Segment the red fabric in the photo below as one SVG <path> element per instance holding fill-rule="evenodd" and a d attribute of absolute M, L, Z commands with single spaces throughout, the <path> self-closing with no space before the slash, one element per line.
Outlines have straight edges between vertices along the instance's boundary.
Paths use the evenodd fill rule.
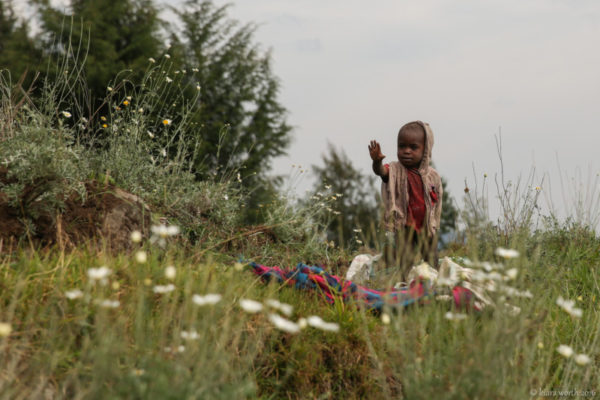
<path fill-rule="evenodd" d="M 432 189 L 430 193 L 431 201 L 432 201 L 432 205 L 434 205 L 436 204 L 438 200 L 438 196 L 436 192 L 434 187 L 432 187 Z"/>
<path fill-rule="evenodd" d="M 475 303 L 475 297 L 472 291 L 466 288 L 460 286 L 456 286 L 452 289 L 454 301 L 456 307 L 462 309 L 474 309 L 481 312 L 481 308 Z"/>
<path fill-rule="evenodd" d="M 409 197 L 407 219 L 406 225 L 415 229 L 419 233 L 422 228 L 426 212 L 426 207 L 424 197 L 424 188 L 422 179 L 417 170 L 407 169 L 408 197 Z"/>

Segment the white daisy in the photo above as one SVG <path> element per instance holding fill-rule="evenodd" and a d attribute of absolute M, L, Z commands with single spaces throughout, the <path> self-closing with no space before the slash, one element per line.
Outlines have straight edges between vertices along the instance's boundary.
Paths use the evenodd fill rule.
<path fill-rule="evenodd" d="M 200 335 L 194 330 L 190 331 L 181 331 L 180 335 L 182 339 L 189 340 L 196 340 L 200 338 Z"/>
<path fill-rule="evenodd" d="M 153 287 L 153 291 L 154 293 L 163 294 L 171 292 L 175 290 L 175 286 L 172 284 L 169 284 L 165 285 L 157 285 Z"/>
<path fill-rule="evenodd" d="M 175 279 L 176 275 L 176 269 L 174 266 L 170 265 L 165 268 L 165 277 L 170 280 L 171 280 Z"/>
<path fill-rule="evenodd" d="M 241 308 L 245 311 L 251 313 L 256 313 L 262 310 L 263 308 L 263 304 L 256 301 L 248 299 L 240 299 L 239 303 Z"/>
<path fill-rule="evenodd" d="M 66 291 L 65 294 L 66 297 L 71 300 L 78 299 L 82 297 L 83 297 L 83 292 L 79 289 L 71 289 L 73 290 Z"/>
<path fill-rule="evenodd" d="M 336 323 L 331 323 L 323 321 L 319 316 L 311 316 L 307 318 L 307 323 L 311 326 L 325 331 L 338 332 L 339 330 L 339 325 Z"/>
<path fill-rule="evenodd" d="M 276 328 L 289 333 L 296 333 L 300 331 L 300 326 L 296 323 L 292 321 L 286 319 L 276 314 L 269 314 L 268 317 L 271 322 Z"/>
<path fill-rule="evenodd" d="M 533 295 L 529 290 L 521 291 L 515 288 L 509 286 L 505 286 L 501 288 L 502 292 L 503 292 L 510 297 L 512 297 L 533 298 Z"/>
<path fill-rule="evenodd" d="M 156 241 L 162 247 L 164 247 L 166 243 L 166 238 L 177 235 L 180 231 L 178 226 L 174 225 L 166 225 L 162 224 L 160 225 L 152 226 L 151 230 L 153 234 L 151 238 L 150 237 L 150 241 L 153 245 Z"/>
<path fill-rule="evenodd" d="M 103 267 L 96 268 L 92 268 L 88 269 L 87 274 L 90 279 L 94 282 L 97 281 L 101 281 L 104 285 L 106 282 L 106 278 L 110 275 L 112 271 L 108 268 L 105 266 L 101 266 Z"/>
<path fill-rule="evenodd" d="M 180 231 L 178 226 L 174 225 L 171 225 L 167 226 L 163 224 L 164 225 L 160 225 L 152 226 L 151 229 L 152 233 L 160 237 L 164 238 L 177 235 Z"/>
<path fill-rule="evenodd" d="M 511 249 L 507 249 L 500 247 L 496 249 L 495 254 L 506 259 L 510 259 L 519 257 L 519 253 L 517 250 Z"/>
<path fill-rule="evenodd" d="M 135 230 L 131 232 L 130 237 L 130 238 L 133 243 L 140 243 L 142 239 L 142 234 L 140 231 L 136 230 Z"/>
<path fill-rule="evenodd" d="M 136 261 L 141 264 L 146 263 L 147 259 L 147 254 L 145 251 L 139 250 L 141 251 L 136 252 L 135 257 Z"/>
<path fill-rule="evenodd" d="M 120 306 L 120 302 L 117 300 L 103 299 L 105 300 L 97 300 L 96 303 L 97 304 L 101 307 L 106 308 L 117 308 Z"/>
<path fill-rule="evenodd" d="M 586 365 L 590 363 L 591 362 L 591 358 L 585 354 L 577 354 L 574 358 L 575 363 L 579 365 Z"/>
<path fill-rule="evenodd" d="M 457 321 L 466 319 L 467 317 L 467 315 L 462 313 L 458 313 L 448 312 L 445 314 L 445 318 L 449 320 Z"/>
<path fill-rule="evenodd" d="M 273 299 L 269 299 L 265 301 L 266 305 L 267 305 L 280 311 L 284 314 L 289 317 L 292 313 L 293 311 L 293 306 L 289 304 L 279 302 L 278 300 Z"/>
<path fill-rule="evenodd" d="M 572 348 L 570 346 L 561 344 L 556 348 L 557 352 L 566 358 L 568 358 L 572 356 L 574 352 Z"/>
<path fill-rule="evenodd" d="M 219 294 L 207 294 L 203 296 L 196 294 L 195 293 L 192 297 L 192 302 L 193 302 L 197 305 L 201 306 L 206 305 L 213 305 L 219 302 L 222 298 L 223 297 Z"/>
<path fill-rule="evenodd" d="M 517 279 L 516 278 L 518 274 L 518 270 L 516 268 L 512 268 L 506 271 L 506 277 L 511 280 Z"/>
<path fill-rule="evenodd" d="M 383 324 L 388 325 L 390 324 L 391 320 L 390 316 L 386 313 L 383 313 L 381 316 L 381 320 Z"/>
<path fill-rule="evenodd" d="M 3 322 L 0 322 L 0 337 L 7 337 L 12 332 L 12 328 L 11 324 Z"/>
<path fill-rule="evenodd" d="M 582 317 L 582 309 L 574 307 L 576 301 L 572 300 L 566 300 L 559 296 L 556 301 L 556 304 L 572 316 L 578 318 Z"/>

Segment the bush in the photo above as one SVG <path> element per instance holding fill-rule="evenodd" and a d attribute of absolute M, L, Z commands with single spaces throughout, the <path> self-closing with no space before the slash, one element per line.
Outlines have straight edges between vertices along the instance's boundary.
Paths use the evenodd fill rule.
<path fill-rule="evenodd" d="M 89 171 L 89 165 L 84 155 L 83 148 L 75 142 L 73 132 L 67 127 L 61 125 L 63 121 L 59 119 L 59 127 L 54 127 L 50 119 L 28 107 L 24 107 L 18 115 L 13 129 L 14 135 L 0 140 L 0 160 L 2 167 L 0 174 L 0 191 L 6 194 L 9 205 L 22 212 L 22 218 L 36 218 L 42 214 L 53 215 L 64 206 L 64 199 L 75 190 L 83 197 L 85 193 L 84 181 Z"/>

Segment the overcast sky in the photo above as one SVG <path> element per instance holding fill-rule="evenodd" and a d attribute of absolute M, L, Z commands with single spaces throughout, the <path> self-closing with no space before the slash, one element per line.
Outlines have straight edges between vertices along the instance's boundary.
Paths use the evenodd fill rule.
<path fill-rule="evenodd" d="M 258 23 L 255 40 L 272 51 L 275 72 L 282 82 L 280 100 L 289 111 L 289 122 L 295 127 L 289 156 L 275 160 L 276 172 L 287 173 L 292 164 L 319 164 L 329 142 L 343 149 L 366 174 L 372 170 L 367 148 L 370 138 L 379 140 L 389 161 L 395 160 L 395 136 L 400 126 L 417 118 L 430 123 L 435 135 L 433 158 L 440 173 L 448 179 L 450 192 L 461 201 L 465 178 L 473 182 L 473 164 L 481 179 L 486 172 L 491 179 L 500 170 L 494 137 L 501 129 L 506 176 L 514 180 L 535 166 L 538 176 L 549 173 L 554 197 L 561 197 L 557 157 L 564 175 L 575 176 L 577 167 L 582 170 L 581 184 L 596 178 L 600 143 L 600 2 L 595 0 L 435 0 L 413 1 L 389 0 L 217 0 L 216 4 L 232 3 L 228 14 L 239 21 Z M 312 183 L 307 181 L 298 186 L 302 191 Z"/>

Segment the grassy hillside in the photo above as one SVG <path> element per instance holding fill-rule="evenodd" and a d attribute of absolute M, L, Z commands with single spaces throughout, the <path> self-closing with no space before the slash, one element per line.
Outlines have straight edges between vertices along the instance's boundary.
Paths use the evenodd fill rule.
<path fill-rule="evenodd" d="M 491 293 L 498 306 L 480 311 L 453 310 L 451 303 L 438 299 L 406 309 L 386 309 L 383 319 L 352 303 L 329 305 L 316 293 L 263 282 L 244 267 L 217 254 L 195 257 L 200 252 L 183 249 L 174 237 L 166 250 L 141 243 L 148 257 L 145 261 L 135 252 L 113 255 L 100 251 L 79 249 L 67 252 L 23 250 L 1 258 L 1 321 L 11 329 L 0 338 L 1 379 L 0 390 L 4 398 L 32 398 L 48 396 L 55 398 L 365 398 L 526 398 L 535 390 L 598 390 L 599 290 L 598 283 L 599 241 L 587 232 L 568 230 L 547 232 L 529 238 L 521 256 L 506 263 L 519 271 L 513 286 L 521 292 L 530 291 L 532 298 Z M 308 326 L 293 334 L 270 322 L 271 312 L 295 322 L 314 315 L 339 325 L 337 333 Z M 240 307 L 242 298 L 264 303 L 271 298 L 294 307 L 290 316 L 264 304 L 264 310 L 252 314 Z M 574 355 L 567 359 L 556 350 L 562 344 L 571 346 L 576 354 L 588 354 L 591 363 L 580 365 Z M 575 300 L 575 307 L 583 310 L 580 318 L 572 316 L 556 304 L 557 297 Z M 104 278 L 93 279 L 92 269 L 106 266 L 111 272 Z M 448 320 L 448 310 L 465 319 Z M 218 294 L 209 305 L 206 294 Z M 505 308 L 502 300 L 521 309 Z"/>

